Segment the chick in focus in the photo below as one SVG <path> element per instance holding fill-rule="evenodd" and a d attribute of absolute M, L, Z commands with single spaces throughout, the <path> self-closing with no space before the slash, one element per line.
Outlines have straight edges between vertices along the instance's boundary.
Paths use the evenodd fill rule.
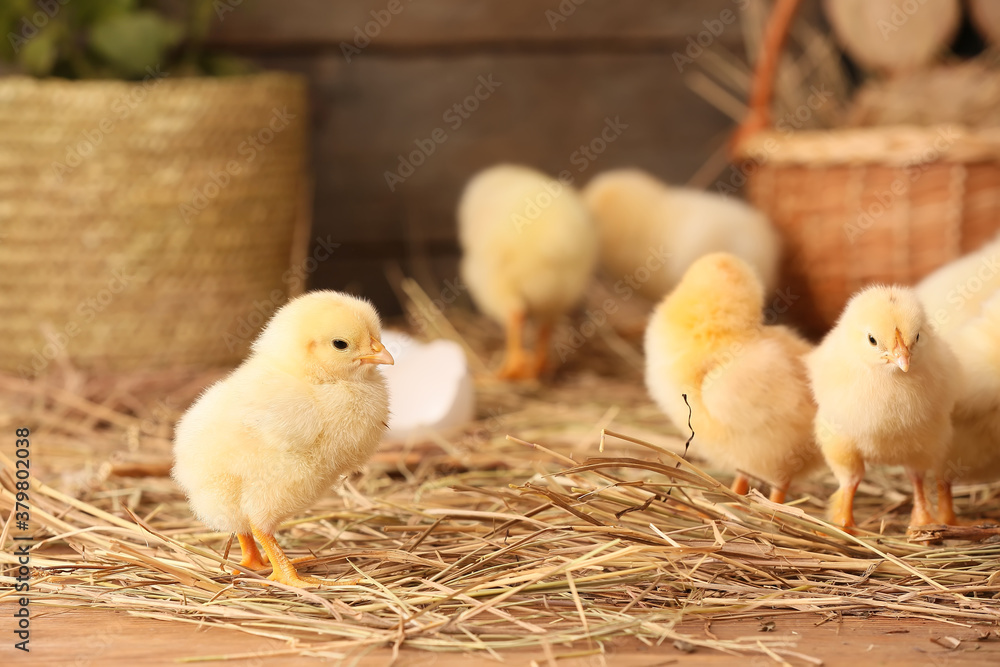
<path fill-rule="evenodd" d="M 924 525 L 933 522 L 924 489 L 924 475 L 940 467 L 952 436 L 951 412 L 956 400 L 958 363 L 951 351 L 928 324 L 915 290 L 897 286 L 873 286 L 860 291 L 849 301 L 836 325 L 807 359 L 810 380 L 818 407 L 815 434 L 826 460 L 838 480 L 839 489 L 830 500 L 831 520 L 847 528 L 854 527 L 853 498 L 868 464 L 874 463 L 904 466 L 915 490 L 910 526 Z"/>
<path fill-rule="evenodd" d="M 459 238 L 463 253 L 460 272 L 480 310 L 506 327 L 506 354 L 498 376 L 504 379 L 531 379 L 539 377 L 546 365 L 554 324 L 581 299 L 595 267 L 597 254 L 597 233 L 582 201 L 572 186 L 529 168 L 512 165 L 499 165 L 484 170 L 471 179 L 462 194 L 458 209 Z M 523 330 L 529 317 L 537 324 L 534 355 L 526 353 L 523 343 Z"/>
<path fill-rule="evenodd" d="M 732 489 L 740 494 L 748 491 L 746 472 L 771 484 L 770 498 L 782 503 L 792 480 L 815 469 L 823 460 L 811 434 L 815 412 L 803 358 L 812 347 L 787 327 L 763 325 L 763 289 L 754 269 L 739 257 L 725 253 L 713 253 L 694 261 L 672 293 L 655 309 L 645 335 L 646 383 L 652 397 L 675 424 L 685 426 L 689 411 L 681 394 L 686 394 L 691 407 L 691 421 L 700 453 L 716 465 L 738 471 Z"/>
<path fill-rule="evenodd" d="M 945 459 L 937 473 L 938 501 L 937 521 L 947 524 L 958 524 L 952 496 L 952 485 L 956 482 L 990 482 L 1000 479 L 1000 258 L 1000 237 L 981 248 L 939 269 L 924 279 L 916 289 L 939 337 L 950 345 L 961 366 L 961 381 L 958 398 L 952 416 L 955 433 Z"/>
<path fill-rule="evenodd" d="M 602 173 L 589 182 L 583 191 L 584 200 L 596 223 L 600 234 L 601 264 L 614 278 L 630 275 L 649 260 L 651 249 L 656 249 L 655 266 L 661 262 L 663 267 L 650 271 L 650 278 L 640 285 L 639 291 L 650 300 L 659 301 L 677 285 L 684 273 L 699 257 L 712 252 L 728 252 L 741 258 L 754 268 L 765 289 L 770 291 L 776 283 L 780 253 L 779 236 L 766 216 L 742 201 L 690 188 L 671 187 L 640 169 L 621 169 Z"/>
<path fill-rule="evenodd" d="M 173 477 L 184 490 L 197 517 L 212 529 L 236 533 L 242 549 L 241 566 L 252 569 L 268 567 L 254 541 L 260 542 L 273 570 L 270 579 L 297 587 L 319 584 L 319 580 L 301 576 L 275 540 L 274 533 L 281 522 L 310 506 L 332 484 L 369 461 L 385 429 L 388 416 L 388 394 L 378 364 L 393 364 L 393 359 L 380 342 L 381 327 L 377 312 L 367 301 L 333 291 L 315 291 L 296 298 L 277 311 L 253 344 L 251 355 L 227 377 L 208 388 L 182 417 L 176 427 Z"/>

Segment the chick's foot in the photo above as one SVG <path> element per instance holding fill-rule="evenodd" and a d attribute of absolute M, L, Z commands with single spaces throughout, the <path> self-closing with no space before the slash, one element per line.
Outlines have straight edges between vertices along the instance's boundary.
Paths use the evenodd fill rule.
<path fill-rule="evenodd" d="M 310 588 L 323 586 L 325 582 L 318 578 L 300 575 L 293 569 L 291 573 L 287 573 L 282 571 L 274 571 L 267 580 L 274 581 L 298 588 Z"/>
<path fill-rule="evenodd" d="M 924 486 L 924 477 L 922 473 L 912 470 L 908 470 L 908 476 L 910 477 L 914 492 L 913 508 L 909 524 L 910 528 L 936 523 L 931 514 L 929 504 L 927 501 Z"/>
<path fill-rule="evenodd" d="M 735 493 L 741 495 L 746 495 L 748 492 L 750 487 L 748 478 L 742 473 L 738 473 L 735 477 L 730 489 Z"/>
<path fill-rule="evenodd" d="M 508 352 L 500 369 L 497 373 L 498 378 L 504 380 L 513 380 L 532 379 L 536 377 L 535 366 L 531 361 L 528 354 L 523 351 Z"/>
<path fill-rule="evenodd" d="M 300 588 L 305 588 L 319 586 L 323 584 L 322 580 L 311 577 L 303 577 L 299 575 L 295 567 L 277 543 L 272 535 L 256 528 L 252 528 L 253 536 L 260 542 L 273 566 L 273 572 L 267 579 Z"/>
<path fill-rule="evenodd" d="M 238 537 L 242 553 L 242 558 L 239 564 L 241 567 L 252 570 L 258 570 L 270 567 L 270 563 L 262 557 L 257 547 L 252 535 L 244 534 L 239 534 Z M 235 568 L 232 572 L 233 576 L 242 574 L 241 570 Z"/>
<path fill-rule="evenodd" d="M 937 514 L 938 522 L 945 525 L 955 526 L 960 525 L 970 525 L 962 523 L 958 518 L 954 510 L 954 502 L 952 492 L 952 485 L 950 481 L 938 480 L 937 484 L 938 496 L 938 509 Z"/>

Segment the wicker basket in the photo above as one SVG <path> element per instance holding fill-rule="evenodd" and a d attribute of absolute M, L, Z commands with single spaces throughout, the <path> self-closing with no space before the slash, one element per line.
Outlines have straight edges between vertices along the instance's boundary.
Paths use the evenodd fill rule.
<path fill-rule="evenodd" d="M 293 75 L 270 74 L 235 78 L 150 79 L 144 82 L 38 80 L 18 77 L 0 81 L 0 369 L 24 375 L 44 373 L 56 359 L 69 359 L 75 367 L 118 371 L 168 367 L 224 365 L 238 361 L 261 323 L 295 286 L 288 274 L 295 238 L 305 239 L 301 209 L 305 167 L 306 97 L 304 81 Z"/>
<path fill-rule="evenodd" d="M 1000 129 L 981 130 L 957 126 L 920 127 L 896 126 L 822 131 L 780 132 L 769 129 L 769 111 L 774 71 L 799 0 L 778 0 L 766 31 L 752 91 L 749 116 L 733 138 L 733 155 L 747 173 L 747 198 L 773 220 L 785 239 L 783 283 L 798 298 L 793 309 L 796 321 L 816 334 L 834 323 L 850 295 L 863 286 L 875 282 L 913 284 L 934 269 L 982 245 L 1000 229 Z"/>

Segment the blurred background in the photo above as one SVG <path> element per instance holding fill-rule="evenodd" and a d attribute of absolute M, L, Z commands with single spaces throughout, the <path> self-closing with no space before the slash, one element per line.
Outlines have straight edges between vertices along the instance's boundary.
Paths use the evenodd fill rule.
<path fill-rule="evenodd" d="M 386 313 L 400 312 L 398 302 L 385 276 L 384 264 L 391 261 L 427 283 L 458 277 L 455 209 L 463 184 L 474 172 L 503 160 L 530 165 L 554 175 L 568 169 L 579 187 L 603 169 L 637 165 L 673 183 L 687 183 L 726 140 L 734 121 L 685 85 L 684 75 L 699 71 L 695 63 L 673 61 L 710 22 L 718 32 L 710 41 L 742 55 L 746 47 L 738 20 L 723 24 L 719 14 L 729 11 L 734 19 L 744 3 L 727 0 L 503 2 L 484 0 L 399 1 L 399 14 L 389 14 L 388 1 L 344 2 L 246 0 L 217 23 L 210 40 L 265 67 L 300 72 L 309 78 L 311 98 L 312 164 L 315 176 L 314 234 L 331 236 L 340 244 L 334 261 L 324 262 L 311 277 L 311 285 L 363 292 Z M 424 155 L 436 129 L 445 137 L 427 157 L 410 157 L 415 150 Z M 616 128 L 607 142 L 600 141 L 610 121 Z M 388 184 L 387 171 L 403 177 Z"/>
<path fill-rule="evenodd" d="M 968 159 L 988 169 L 969 172 L 968 193 L 959 196 L 940 153 L 921 154 L 935 136 L 924 137 L 903 156 L 885 157 L 901 144 L 892 132 L 855 142 L 827 132 L 829 145 L 882 147 L 803 166 L 809 145 L 767 156 L 775 171 L 757 177 L 753 141 L 734 152 L 733 131 L 745 118 L 766 24 L 776 4 L 765 0 L 553 0 L 546 2 L 470 0 L 380 0 L 330 3 L 318 0 L 51 0 L 3 0 L 0 17 L 5 33 L 0 103 L 0 285 L 10 295 L 0 305 L 0 335 L 8 341 L 3 369 L 26 377 L 42 374 L 56 358 L 84 367 L 119 369 L 232 364 L 242 358 L 257 329 L 286 299 L 308 288 L 345 290 L 368 297 L 390 319 L 404 313 L 403 276 L 413 277 L 432 299 L 472 307 L 459 278 L 456 206 L 465 181 L 482 168 L 503 162 L 521 163 L 582 187 L 602 171 L 634 166 L 671 185 L 750 199 L 785 236 L 782 286 L 793 288 L 801 321 L 820 333 L 852 290 L 876 278 L 910 282 L 985 242 L 996 225 L 977 223 L 959 231 L 927 221 L 953 219 L 956 211 L 994 212 L 995 157 Z M 951 123 L 991 127 L 1000 96 L 990 43 L 998 22 L 989 2 L 908 3 L 803 0 L 777 57 L 769 136 L 790 141 L 807 130 Z M 874 226 L 864 216 L 914 159 L 930 164 L 918 187 L 905 177 L 906 198 Z M 886 163 L 879 173 L 835 169 L 859 160 Z M 811 311 L 827 291 L 836 295 L 817 314 Z M 605 289 L 623 276 L 605 269 Z M 640 333 L 642 319 L 618 328 Z M 849 232 L 861 223 L 862 239 Z M 648 301 L 634 308 L 644 317 Z"/>

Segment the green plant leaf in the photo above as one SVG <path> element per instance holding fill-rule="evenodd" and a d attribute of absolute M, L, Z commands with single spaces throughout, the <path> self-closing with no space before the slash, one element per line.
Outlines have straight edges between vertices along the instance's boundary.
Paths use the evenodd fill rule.
<path fill-rule="evenodd" d="M 90 46 L 96 53 L 126 76 L 134 76 L 142 74 L 147 68 L 163 63 L 167 51 L 181 41 L 184 33 L 182 26 L 174 21 L 167 20 L 155 12 L 148 10 L 142 10 L 133 13 L 112 15 L 97 22 L 90 31 Z"/>
<path fill-rule="evenodd" d="M 35 76 L 48 76 L 54 67 L 58 53 L 58 43 L 59 31 L 54 29 L 43 29 L 20 48 L 17 57 L 19 64 L 29 73 Z"/>
<path fill-rule="evenodd" d="M 251 62 L 243 58 L 221 55 L 208 56 L 203 60 L 204 70 L 207 74 L 214 76 L 235 76 L 251 74 L 258 71 L 257 67 Z"/>
<path fill-rule="evenodd" d="M 38 9 L 33 7 L 30 0 L 9 0 L 9 2 L 0 2 L 0 32 L 3 36 L 0 46 L 0 58 L 9 61 L 19 60 L 18 54 L 29 39 L 36 35 L 37 29 L 30 20 L 32 13 Z"/>
<path fill-rule="evenodd" d="M 68 5 L 72 8 L 71 10 L 80 25 L 88 25 L 93 24 L 99 20 L 108 18 L 112 16 L 127 13 L 135 9 L 137 4 L 137 0 L 72 0 Z"/>

